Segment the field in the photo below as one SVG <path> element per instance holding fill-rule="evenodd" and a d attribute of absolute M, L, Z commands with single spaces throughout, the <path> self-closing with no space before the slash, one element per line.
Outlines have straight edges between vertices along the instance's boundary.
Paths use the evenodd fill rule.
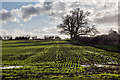
<path fill-rule="evenodd" d="M 116 80 L 120 79 L 120 53 L 112 52 L 105 50 L 104 50 L 90 46 L 84 45 L 79 46 L 77 45 L 72 44 L 72 42 L 64 40 L 20 40 L 12 40 L 10 41 L 2 41 L 2 66 L 4 69 L 2 69 L 2 78 L 3 80 L 10 79 L 37 80 L 48 80 L 52 79 L 57 80 L 91 80 L 98 80 L 108 79 L 108 80 L 111 79 Z M 22 66 L 18 68 L 5 68 L 3 67 L 8 67 L 8 66 Z"/>

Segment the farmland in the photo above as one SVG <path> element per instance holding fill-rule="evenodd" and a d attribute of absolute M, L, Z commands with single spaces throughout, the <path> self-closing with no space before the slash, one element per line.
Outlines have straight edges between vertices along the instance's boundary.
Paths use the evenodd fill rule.
<path fill-rule="evenodd" d="M 8 66 L 23 66 L 18 68 L 3 69 L 2 72 L 2 79 L 20 79 L 37 80 L 53 79 L 62 80 L 66 79 L 71 80 L 84 79 L 93 80 L 97 78 L 102 79 L 120 79 L 120 74 L 119 76 L 120 70 L 120 53 L 112 52 L 104 50 L 90 46 L 84 45 L 73 45 L 70 41 L 62 40 L 11 40 L 7 41 L 2 41 L 2 65 L 3 67 Z"/>

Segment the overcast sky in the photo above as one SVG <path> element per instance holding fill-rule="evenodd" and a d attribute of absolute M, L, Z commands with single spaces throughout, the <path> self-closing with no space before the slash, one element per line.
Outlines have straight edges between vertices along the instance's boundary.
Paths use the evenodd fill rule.
<path fill-rule="evenodd" d="M 14 0 L 9 1 L 5 0 L 6 1 L 2 2 L 2 9 L 0 9 L 0 15 L 2 15 L 2 17 L 0 17 L 0 24 L 2 24 L 2 29 L 0 29 L 0 35 L 9 35 L 13 36 L 28 35 L 34 36 L 35 35 L 41 37 L 44 35 L 48 35 L 50 34 L 55 35 L 59 35 L 58 31 L 60 31 L 57 29 L 57 25 L 61 23 L 62 19 L 60 18 L 68 14 L 69 14 L 70 9 L 71 10 L 79 7 L 82 10 L 91 12 L 90 16 L 88 17 L 90 21 L 90 25 L 94 24 L 97 29 L 98 29 L 100 33 L 107 33 L 111 28 L 117 31 L 118 31 L 118 13 L 119 15 L 118 8 L 118 2 L 117 0 L 111 1 L 113 0 L 107 1 L 109 0 L 103 2 L 103 1 L 92 0 L 88 2 L 89 1 L 83 1 L 85 2 L 78 0 L 74 0 L 74 2 L 72 2 L 68 0 L 64 1 L 65 0 L 45 0 L 47 1 L 41 0 L 41 2 L 37 1 L 37 0 L 33 2 L 32 1 L 30 2 L 24 2 L 24 0 L 21 1 L 23 2 L 18 2 Z M 64 35 L 60 35 L 63 38 L 68 37 Z"/>

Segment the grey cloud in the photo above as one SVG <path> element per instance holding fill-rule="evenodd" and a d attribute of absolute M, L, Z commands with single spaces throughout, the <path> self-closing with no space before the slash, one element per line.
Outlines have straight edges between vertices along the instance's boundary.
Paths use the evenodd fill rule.
<path fill-rule="evenodd" d="M 66 13 L 68 13 L 71 8 L 75 6 L 72 6 L 75 4 L 71 3 L 68 3 L 55 1 L 53 2 L 38 3 L 34 4 L 36 5 L 29 5 L 20 7 L 22 8 L 16 9 L 9 11 L 6 10 L 6 13 L 5 11 L 3 12 L 2 10 L 2 14 L 3 18 L 2 17 L 1 21 L 6 21 L 4 22 L 9 21 L 17 21 L 19 18 L 25 21 L 29 20 L 34 16 L 41 15 L 43 13 L 47 14 L 49 16 L 51 17 L 49 18 L 54 17 L 51 19 L 56 19 L 54 20 L 59 19 L 64 15 L 66 15 Z M 79 5 L 77 4 L 76 6 L 78 7 Z"/>
<path fill-rule="evenodd" d="M 0 19 L 1 22 L 5 22 L 10 21 L 18 22 L 19 17 L 20 18 L 24 20 L 25 21 L 29 20 L 30 19 L 34 16 L 36 16 L 42 13 L 43 11 L 44 13 L 44 9 L 42 5 L 43 4 L 38 3 L 35 5 L 30 5 L 24 6 L 18 9 L 14 9 L 10 11 L 8 11 L 4 9 L 3 8 L 1 12 L 0 10 L 0 13 L 2 16 Z"/>
<path fill-rule="evenodd" d="M 12 21 L 17 21 L 19 19 L 23 19 L 25 21 L 30 20 L 33 16 L 42 15 L 40 14 L 44 13 L 56 20 L 58 18 L 59 19 L 63 16 L 61 15 L 65 15 L 71 7 L 72 6 L 67 5 L 67 3 L 63 2 L 55 2 L 57 1 L 53 2 L 41 3 L 36 3 L 35 5 L 31 5 L 23 6 L 22 7 L 18 9 L 14 9 L 10 11 L 4 10 L 0 11 L 3 13 L 1 13 L 3 17 L 2 17 L 1 21 L 3 22 Z M 72 3 L 71 5 L 73 5 Z"/>
<path fill-rule="evenodd" d="M 1 17 L 0 15 L 0 22 L 6 23 L 6 21 L 9 21 L 18 22 L 17 18 L 15 17 L 11 11 L 8 11 L 4 9 L 0 12 Z"/>
<path fill-rule="evenodd" d="M 43 11 L 44 13 L 43 5 L 39 3 L 38 5 L 38 3 L 35 5 L 30 5 L 24 6 L 19 9 L 18 8 L 18 12 L 21 14 L 17 16 L 21 17 L 24 21 L 31 19 L 34 15 L 35 16 L 42 14 Z"/>
<path fill-rule="evenodd" d="M 21 8 L 21 11 L 23 19 L 28 19 L 33 15 L 38 15 L 40 13 L 32 6 L 25 8 Z"/>

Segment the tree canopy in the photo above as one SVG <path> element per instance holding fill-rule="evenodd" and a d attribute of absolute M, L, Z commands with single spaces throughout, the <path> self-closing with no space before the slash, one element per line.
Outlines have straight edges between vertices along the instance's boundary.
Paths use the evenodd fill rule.
<path fill-rule="evenodd" d="M 64 18 L 63 16 L 63 20 L 62 23 L 58 25 L 58 29 L 59 27 L 61 29 L 60 33 L 63 34 L 71 35 L 70 36 L 71 39 L 74 39 L 81 35 L 87 35 L 91 33 L 94 33 L 94 35 L 98 33 L 97 29 L 93 26 L 95 25 L 89 26 L 88 22 L 89 20 L 88 21 L 88 17 L 90 13 L 91 12 L 86 11 L 85 13 L 82 9 L 81 11 L 80 8 L 76 8 L 76 9 L 70 11 L 70 14 L 65 16 Z"/>

